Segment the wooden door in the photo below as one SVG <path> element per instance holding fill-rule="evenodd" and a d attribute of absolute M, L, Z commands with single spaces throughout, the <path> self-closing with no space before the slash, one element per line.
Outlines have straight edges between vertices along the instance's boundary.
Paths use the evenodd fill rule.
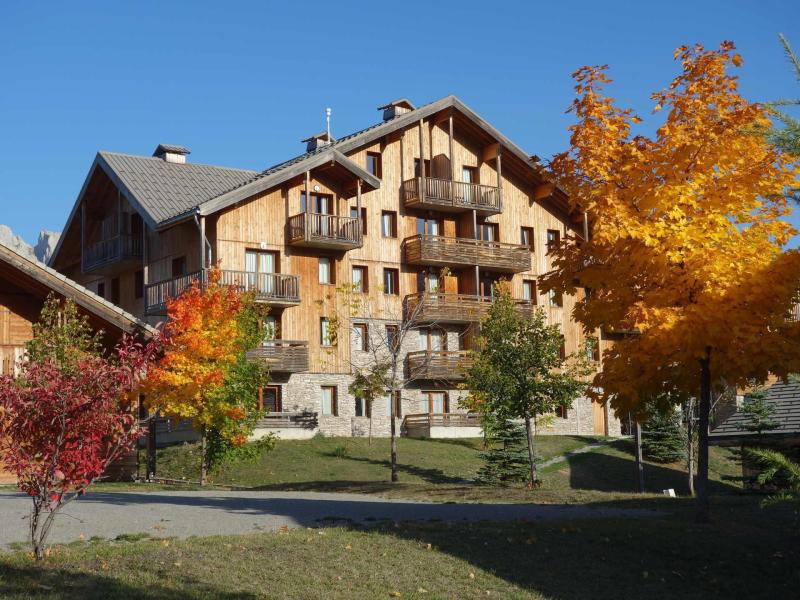
<path fill-rule="evenodd" d="M 596 401 L 592 401 L 593 415 L 593 433 L 596 435 L 608 435 L 606 427 L 606 421 L 605 414 L 606 410 L 604 404 Z"/>

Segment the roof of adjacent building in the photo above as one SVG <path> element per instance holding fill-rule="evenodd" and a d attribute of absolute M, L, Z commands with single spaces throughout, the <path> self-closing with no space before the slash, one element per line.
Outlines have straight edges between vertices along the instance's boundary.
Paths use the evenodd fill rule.
<path fill-rule="evenodd" d="M 24 288 L 24 278 L 37 282 L 37 289 L 46 289 L 66 298 L 72 299 L 76 305 L 89 313 L 129 334 L 142 333 L 146 336 L 152 336 L 157 332 L 153 327 L 51 268 L 40 262 L 29 259 L 0 242 L 0 275 L 13 273 L 13 283 Z"/>
<path fill-rule="evenodd" d="M 764 435 L 783 435 L 800 433 L 800 383 L 787 383 L 777 382 L 768 389 L 765 402 L 775 407 L 772 418 L 779 424 L 778 428 L 764 432 Z M 759 435 L 739 428 L 747 422 L 747 415 L 738 410 L 715 428 L 710 434 L 711 438 L 734 437 L 746 437 Z"/>

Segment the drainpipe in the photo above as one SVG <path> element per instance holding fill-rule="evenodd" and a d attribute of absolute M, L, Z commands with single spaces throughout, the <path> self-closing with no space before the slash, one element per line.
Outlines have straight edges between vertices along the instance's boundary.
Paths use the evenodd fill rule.
<path fill-rule="evenodd" d="M 205 234 L 205 219 L 203 216 L 199 216 L 199 211 L 194 213 L 194 221 L 199 231 L 201 242 L 201 269 L 204 271 L 211 264 L 213 256 L 212 255 L 212 247 Z M 206 247 L 208 254 L 206 261 Z"/>

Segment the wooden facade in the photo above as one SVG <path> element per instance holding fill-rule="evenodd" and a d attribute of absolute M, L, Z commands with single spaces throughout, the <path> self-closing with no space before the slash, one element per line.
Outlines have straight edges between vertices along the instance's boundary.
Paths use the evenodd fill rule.
<path fill-rule="evenodd" d="M 176 296 L 211 264 L 217 264 L 229 282 L 257 291 L 258 299 L 268 304 L 276 327 L 275 338 L 252 352 L 253 359 L 266 360 L 277 374 L 341 376 L 351 374 L 355 357 L 345 334 L 334 347 L 326 344 L 321 331 L 324 321 L 348 310 L 339 288 L 353 283 L 356 268 L 364 291 L 359 298 L 363 313 L 351 315 L 353 320 L 399 321 L 408 318 L 421 325 L 440 323 L 460 327 L 460 349 L 432 356 L 422 347 L 407 359 L 408 367 L 433 379 L 457 380 L 457 365 L 463 365 L 474 340 L 474 327 L 490 306 L 493 285 L 505 280 L 523 315 L 543 308 L 550 323 L 561 326 L 567 353 L 583 349 L 585 342 L 581 327 L 569 318 L 574 304 L 573 297 L 552 298 L 539 294 L 536 279 L 549 270 L 548 231 L 556 231 L 561 241 L 581 234 L 580 216 L 568 215 L 565 202 L 537 165 L 510 142 L 459 103 L 440 101 L 442 110 L 398 110 L 397 117 L 331 147 L 331 160 L 318 152 L 266 172 L 263 182 L 283 171 L 289 174 L 273 185 L 248 184 L 197 207 L 190 218 L 142 227 L 141 261 L 134 265 L 126 258 L 94 271 L 81 266 L 80 232 L 73 226 L 56 261 L 59 269 L 97 291 L 118 290 L 118 305 L 155 323 L 164 319 L 165 299 Z M 103 173 L 96 173 L 86 185 L 86 229 L 96 228 L 91 216 L 126 213 L 135 203 L 125 199 Z M 253 269 L 252 254 L 269 255 L 269 274 Z M 359 173 L 378 164 L 373 183 Z M 126 234 L 134 230 L 127 224 L 116 230 Z"/>

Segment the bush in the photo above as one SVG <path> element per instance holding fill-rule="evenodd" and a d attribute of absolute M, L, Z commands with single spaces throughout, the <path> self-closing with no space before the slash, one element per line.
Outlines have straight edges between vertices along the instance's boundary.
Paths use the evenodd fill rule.
<path fill-rule="evenodd" d="M 526 443 L 526 433 L 523 426 L 510 420 L 493 421 L 492 419 L 485 419 L 484 424 L 488 445 L 488 449 L 480 455 L 485 463 L 478 472 L 476 479 L 479 483 L 496 484 L 527 481 L 530 476 L 530 469 L 528 453 Z"/>

